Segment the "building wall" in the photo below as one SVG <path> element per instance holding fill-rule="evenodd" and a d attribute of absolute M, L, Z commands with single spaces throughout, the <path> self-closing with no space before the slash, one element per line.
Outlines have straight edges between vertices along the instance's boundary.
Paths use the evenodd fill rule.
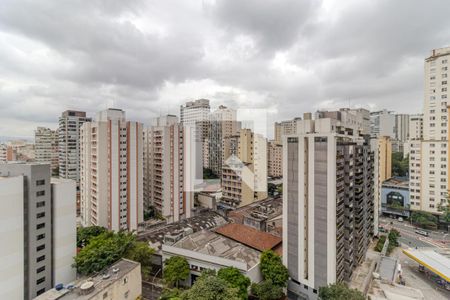
<path fill-rule="evenodd" d="M 52 176 L 58 176 L 59 174 L 58 170 L 59 166 L 58 157 L 58 133 L 56 130 L 52 130 L 48 128 L 38 127 L 35 132 L 35 158 L 36 162 L 43 163 L 47 163 L 51 164 Z"/>
<path fill-rule="evenodd" d="M 117 231 L 121 229 L 128 230 L 137 230 L 138 223 L 143 220 L 143 133 L 142 124 L 126 120 L 124 111 L 116 109 L 108 109 L 97 114 L 97 121 L 84 123 L 81 128 L 81 176 L 80 185 L 82 222 L 84 226 L 96 225 L 101 226 Z"/>
<path fill-rule="evenodd" d="M 86 118 L 86 113 L 78 111 L 64 111 L 59 119 L 58 138 L 58 150 L 59 154 L 58 158 L 59 162 L 59 176 L 62 178 L 71 179 L 76 181 L 78 186 L 80 179 L 80 128 L 83 123 L 91 120 L 90 118 Z"/>
<path fill-rule="evenodd" d="M 76 255 L 76 183 L 74 180 L 52 179 L 51 185 L 52 191 L 52 214 L 53 258 L 53 285 L 60 283 L 67 284 L 76 280 L 76 269 L 72 267 L 73 259 Z"/>
<path fill-rule="evenodd" d="M 145 131 L 144 147 L 145 151 L 144 157 L 145 171 L 144 177 L 146 206 L 153 206 L 164 218 L 170 222 L 176 222 L 185 217 L 189 217 L 192 206 L 192 190 L 188 188 L 186 181 L 190 174 L 186 149 L 188 141 L 186 140 L 185 131 L 190 130 L 179 124 L 177 116 L 168 116 L 155 119 L 153 122 L 154 126 L 149 127 Z"/>
<path fill-rule="evenodd" d="M 0 239 L 4 242 L 0 250 L 0 299 L 24 299 L 25 294 L 24 287 L 24 251 L 25 247 L 24 242 L 24 180 L 23 176 L 16 176 L 14 177 L 0 177 L 0 202 L 2 209 L 0 212 L 0 218 L 2 225 L 2 229 L 0 233 Z"/>
<path fill-rule="evenodd" d="M 49 164 L 0 164 L 0 176 L 24 176 L 24 197 L 23 201 L 24 205 L 25 249 L 24 258 L 25 273 L 24 296 L 25 299 L 31 299 L 44 292 L 52 287 L 52 245 L 51 198 L 50 175 L 51 173 Z"/>
<path fill-rule="evenodd" d="M 283 176 L 283 185 L 285 192 L 283 196 L 283 239 L 286 245 L 283 249 L 283 261 L 288 268 L 291 279 L 288 290 L 303 296 L 307 295 L 312 299 L 317 299 L 319 287 L 332 283 L 349 279 L 354 268 L 363 261 L 370 237 L 374 233 L 373 156 L 368 145 L 358 134 L 359 130 L 341 127 L 341 123 L 331 119 L 306 120 L 300 124 L 296 135 L 288 136 L 284 139 Z"/>
<path fill-rule="evenodd" d="M 282 177 L 282 158 L 283 152 L 282 145 L 280 144 L 275 143 L 274 141 L 270 141 L 267 146 L 268 152 L 267 151 L 268 163 L 267 162 L 268 170 L 268 176 L 271 177 Z"/>
<path fill-rule="evenodd" d="M 411 204 L 411 208 L 423 210 L 437 214 L 440 203 L 446 203 L 448 190 L 448 125 L 447 106 L 449 93 L 448 88 L 448 77 L 450 65 L 450 47 L 432 50 L 431 56 L 425 59 L 424 78 L 425 83 L 424 100 L 423 129 L 423 139 L 420 146 L 415 144 L 411 149 L 412 153 L 414 150 L 415 159 L 412 163 L 416 164 L 411 171 L 411 176 L 420 177 L 420 186 L 416 186 L 417 180 L 410 180 Z M 419 166 L 420 164 L 420 175 L 418 175 Z"/>
<path fill-rule="evenodd" d="M 410 202 L 409 195 L 409 189 L 407 188 L 399 188 L 393 187 L 383 186 L 381 192 L 381 211 L 384 213 L 397 215 L 402 216 L 409 217 Z M 399 195 L 397 196 L 404 197 L 400 200 L 403 202 L 402 208 L 403 206 L 403 210 L 390 208 L 388 202 L 388 196 L 390 193 L 392 197 L 392 193 L 398 193 Z"/>

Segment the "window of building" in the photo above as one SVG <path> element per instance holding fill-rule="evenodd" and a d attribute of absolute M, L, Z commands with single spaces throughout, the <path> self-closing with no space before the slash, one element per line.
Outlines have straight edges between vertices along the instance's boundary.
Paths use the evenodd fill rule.
<path fill-rule="evenodd" d="M 44 282 L 45 281 L 45 277 L 43 277 L 39 279 L 36 281 L 37 286 L 38 285 Z"/>
<path fill-rule="evenodd" d="M 45 288 L 43 288 L 39 290 L 38 289 L 37 294 L 38 296 L 44 293 L 45 292 Z"/>
<path fill-rule="evenodd" d="M 37 191 L 36 194 L 37 197 L 44 196 L 45 195 L 45 191 Z"/>
<path fill-rule="evenodd" d="M 36 248 L 36 251 L 40 251 L 44 249 L 45 249 L 45 244 L 41 245 Z"/>
<path fill-rule="evenodd" d="M 46 206 L 45 205 L 45 201 L 39 201 L 41 202 L 37 202 L 36 205 L 37 208 L 42 207 Z"/>
<path fill-rule="evenodd" d="M 41 262 L 41 261 L 45 260 L 45 255 L 43 255 L 41 256 L 36 259 L 37 262 Z"/>
<path fill-rule="evenodd" d="M 38 274 L 44 271 L 45 271 L 45 266 L 43 266 L 39 268 L 35 271 L 38 273 Z"/>
<path fill-rule="evenodd" d="M 43 179 L 41 180 L 37 180 L 36 182 L 36 186 L 40 186 L 45 185 L 45 180 Z"/>
<path fill-rule="evenodd" d="M 37 240 L 41 240 L 45 238 L 45 233 L 37 235 Z"/>
<path fill-rule="evenodd" d="M 45 212 L 41 212 L 36 215 L 37 219 L 45 217 Z"/>
<path fill-rule="evenodd" d="M 39 223 L 41 224 L 37 224 L 36 227 L 37 231 L 39 229 L 45 228 L 45 223 Z"/>

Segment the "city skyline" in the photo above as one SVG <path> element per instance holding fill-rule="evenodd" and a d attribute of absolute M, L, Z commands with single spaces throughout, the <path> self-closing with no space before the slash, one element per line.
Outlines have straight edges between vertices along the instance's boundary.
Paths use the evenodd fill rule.
<path fill-rule="evenodd" d="M 382 2 L 350 1 L 343 4 L 326 1 L 268 1 L 263 4 L 249 3 L 239 7 L 228 1 L 215 1 L 147 3 L 140 1 L 115 2 L 108 7 L 99 1 L 80 6 L 70 2 L 51 4 L 22 1 L 3 1 L 0 5 L 0 37 L 5 46 L 0 57 L 0 66 L 3 71 L 0 77 L 0 116 L 4 121 L 0 127 L 0 136 L 31 136 L 35 126 L 56 127 L 58 114 L 66 109 L 80 109 L 90 114 L 111 107 L 126 109 L 130 119 L 148 123 L 151 118 L 169 113 L 177 113 L 180 105 L 188 100 L 209 98 L 213 107 L 223 104 L 235 108 L 268 108 L 270 122 L 292 119 L 304 112 L 342 107 L 386 108 L 401 113 L 419 113 L 423 106 L 423 59 L 431 49 L 448 46 L 449 21 L 445 14 L 450 4 L 437 1 L 415 1 L 401 2 Z M 33 10 L 31 16 L 22 14 Z"/>

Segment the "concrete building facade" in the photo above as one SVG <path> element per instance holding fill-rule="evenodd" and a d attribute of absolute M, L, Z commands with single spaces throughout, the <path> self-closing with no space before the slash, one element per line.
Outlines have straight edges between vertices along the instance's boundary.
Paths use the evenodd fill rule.
<path fill-rule="evenodd" d="M 48 128 L 42 127 L 38 127 L 35 131 L 35 161 L 39 163 L 47 163 L 51 165 L 52 175 L 57 177 L 59 175 L 58 148 L 58 133 L 56 130 L 52 130 Z"/>
<path fill-rule="evenodd" d="M 222 172 L 223 154 L 222 141 L 226 138 L 236 134 L 240 128 L 240 124 L 236 119 L 236 110 L 229 108 L 225 106 L 221 105 L 218 109 L 211 113 L 210 122 L 209 151 L 209 167 L 213 173 L 220 177 Z"/>
<path fill-rule="evenodd" d="M 425 80 L 424 103 L 423 126 L 423 136 L 422 140 L 415 140 L 410 142 L 410 198 L 412 210 L 422 210 L 434 213 L 439 213 L 439 208 L 442 204 L 447 202 L 449 173 L 448 160 L 448 114 L 447 110 L 448 96 L 448 78 L 450 63 L 450 47 L 434 49 L 429 57 L 425 59 Z"/>
<path fill-rule="evenodd" d="M 1 238 L 8 241 L 7 245 L 3 251 L 8 252 L 7 256 L 0 256 L 8 261 L 1 268 L 7 268 L 11 273 L 0 272 L 9 278 L 1 282 L 12 284 L 0 290 L 0 294 L 12 295 L 21 292 L 21 299 L 32 299 L 50 289 L 55 283 L 69 283 L 75 279 L 75 271 L 72 267 L 73 258 L 76 254 L 75 187 L 75 181 L 69 181 L 59 184 L 50 181 L 50 164 L 34 164 L 14 163 L 14 164 L 0 164 L 0 184 L 8 181 L 12 185 L 0 187 L 0 198 L 7 209 L 2 210 L 1 219 L 9 223 L 8 230 L 1 233 Z M 20 289 L 12 292 L 11 287 L 20 285 Z M 2 299 L 18 299 L 16 298 L 2 297 Z M 12 269 L 13 264 L 18 269 Z M 12 236 L 13 232 L 18 236 Z"/>
<path fill-rule="evenodd" d="M 319 287 L 349 279 L 355 267 L 362 262 L 374 231 L 374 203 L 373 186 L 374 158 L 366 138 L 359 135 L 359 130 L 337 120 L 326 118 L 325 119 L 305 120 L 299 124 L 296 135 L 289 135 L 284 138 L 283 145 L 284 152 L 283 161 L 283 238 L 285 245 L 283 249 L 283 262 L 289 269 L 288 299 L 317 299 Z"/>
<path fill-rule="evenodd" d="M 241 129 L 238 135 L 228 137 L 223 140 L 223 157 L 222 175 L 221 179 L 222 183 L 222 197 L 220 204 L 225 208 L 232 209 L 246 205 L 259 200 L 267 198 L 267 142 L 265 138 L 257 134 L 255 134 L 249 129 Z"/>
<path fill-rule="evenodd" d="M 194 129 L 195 135 L 196 166 L 196 170 L 195 174 L 196 178 L 202 178 L 203 168 L 209 168 L 209 148 L 210 122 L 210 103 L 208 99 L 198 99 L 198 100 L 186 102 L 185 105 L 180 105 L 180 123 L 184 126 L 188 126 Z"/>
<path fill-rule="evenodd" d="M 193 203 L 192 189 L 188 187 L 189 169 L 187 147 L 185 143 L 189 143 L 189 127 L 185 127 L 178 123 L 178 117 L 171 115 L 154 119 L 151 126 L 145 130 L 144 137 L 144 198 L 146 207 L 153 206 L 164 218 L 170 222 L 176 222 L 184 218 L 190 218 Z"/>
<path fill-rule="evenodd" d="M 282 177 L 282 169 L 283 149 L 282 144 L 279 144 L 274 141 L 269 141 L 267 145 L 267 156 L 268 160 L 267 164 L 268 174 L 269 177 Z"/>
<path fill-rule="evenodd" d="M 81 111 L 77 111 L 67 110 L 69 111 L 64 111 L 59 119 L 58 138 L 59 178 L 71 179 L 76 181 L 78 186 L 80 179 L 80 128 L 83 123 L 92 121 L 91 119 L 86 117 L 86 113 Z"/>
<path fill-rule="evenodd" d="M 82 125 L 80 131 L 80 170 L 81 220 L 83 226 L 98 225 L 115 231 L 124 230 L 137 230 L 139 222 L 143 222 L 143 127 L 141 123 L 126 120 L 124 111 L 119 109 L 108 109 L 98 113 L 95 122 L 87 122 Z"/>
<path fill-rule="evenodd" d="M 299 118 L 295 118 L 292 120 L 288 120 L 274 123 L 274 140 L 276 143 L 281 144 L 282 142 L 282 136 L 296 133 L 297 126 L 297 122 L 301 120 L 300 116 Z"/>
<path fill-rule="evenodd" d="M 370 113 L 370 135 L 375 138 L 381 136 L 390 136 L 393 140 L 396 136 L 395 129 L 396 120 L 396 116 L 393 112 L 384 110 L 373 112 Z"/>

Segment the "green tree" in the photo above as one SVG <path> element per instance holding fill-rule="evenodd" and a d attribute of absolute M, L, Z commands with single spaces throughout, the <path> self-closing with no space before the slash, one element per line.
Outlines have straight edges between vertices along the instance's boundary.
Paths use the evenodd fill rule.
<path fill-rule="evenodd" d="M 253 283 L 251 287 L 251 293 L 259 299 L 262 300 L 275 300 L 279 299 L 283 296 L 283 292 L 282 287 L 273 284 L 271 280 L 265 280 L 259 283 Z"/>
<path fill-rule="evenodd" d="M 260 260 L 260 267 L 262 275 L 264 280 L 271 280 L 274 285 L 282 287 L 286 287 L 287 281 L 289 277 L 287 268 L 282 263 L 281 257 L 271 250 L 267 250 L 262 252 Z"/>
<path fill-rule="evenodd" d="M 228 268 L 223 268 L 218 271 L 217 276 L 222 279 L 226 281 L 230 286 L 238 289 L 239 291 L 239 295 L 241 299 L 247 299 L 248 297 L 248 286 L 249 288 L 251 282 L 249 278 L 242 274 L 237 268 L 233 267 L 226 267 Z"/>
<path fill-rule="evenodd" d="M 183 257 L 177 256 L 173 256 L 166 260 L 164 263 L 163 277 L 166 283 L 170 286 L 176 285 L 177 289 L 179 285 L 179 281 L 184 280 L 188 278 L 190 272 L 189 267 L 187 260 Z"/>
<path fill-rule="evenodd" d="M 392 172 L 394 176 L 407 176 L 407 175 L 409 171 L 409 156 L 404 157 L 402 152 L 393 152 L 392 155 Z"/>
<path fill-rule="evenodd" d="M 355 289 L 350 289 L 346 284 L 342 283 L 338 283 L 334 284 L 331 284 L 325 287 L 319 287 L 319 295 L 320 299 L 325 300 L 340 300 L 344 299 L 349 300 L 365 300 L 364 295 L 359 291 Z"/>
<path fill-rule="evenodd" d="M 420 227 L 428 229 L 436 229 L 437 227 L 437 221 L 438 223 L 437 217 L 432 214 L 428 212 L 422 211 L 413 211 L 411 215 L 411 219 L 414 224 Z"/>
<path fill-rule="evenodd" d="M 182 291 L 180 289 L 174 288 L 176 289 L 165 289 L 161 295 L 159 299 L 160 300 L 181 300 Z"/>
<path fill-rule="evenodd" d="M 99 226 L 91 226 L 87 227 L 78 227 L 77 230 L 77 247 L 82 248 L 88 244 L 91 239 L 104 233 L 107 232 L 107 229 L 103 227 Z"/>
<path fill-rule="evenodd" d="M 154 253 L 154 249 L 150 248 L 147 243 L 138 241 L 134 241 L 127 250 L 124 257 L 137 262 L 141 263 L 141 272 L 144 278 L 145 279 L 149 277 L 150 275 L 152 263 L 152 258 Z"/>
<path fill-rule="evenodd" d="M 75 258 L 74 266 L 81 275 L 89 275 L 93 273 L 98 272 L 111 265 L 124 256 L 129 247 L 135 242 L 135 237 L 130 233 L 118 232 L 120 233 L 106 232 L 95 237 L 91 238 L 88 244 L 83 248 L 81 250 Z"/>
<path fill-rule="evenodd" d="M 239 290 L 230 286 L 225 280 L 216 276 L 211 275 L 207 274 L 202 274 L 195 282 L 193 286 L 190 289 L 183 293 L 181 298 L 184 300 L 240 300 Z"/>

